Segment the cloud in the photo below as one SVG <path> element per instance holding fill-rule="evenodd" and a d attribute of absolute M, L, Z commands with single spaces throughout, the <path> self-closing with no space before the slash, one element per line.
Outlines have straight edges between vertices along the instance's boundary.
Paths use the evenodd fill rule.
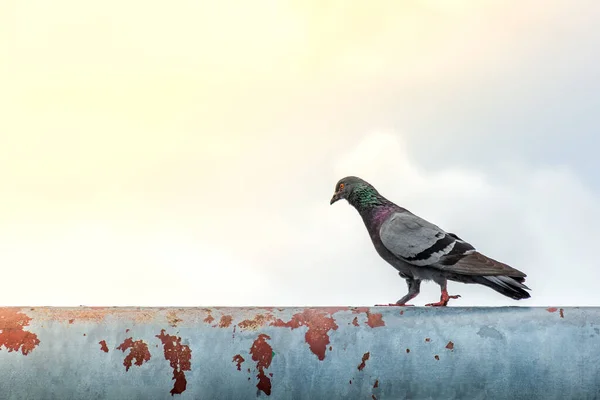
<path fill-rule="evenodd" d="M 557 166 L 534 170 L 524 165 L 508 165 L 500 183 L 480 171 L 451 167 L 435 171 L 425 171 L 410 158 L 400 134 L 382 131 L 368 134 L 334 165 L 336 179 L 331 182 L 331 191 L 336 180 L 347 175 L 358 175 L 374 184 L 384 196 L 447 230 L 458 234 L 486 254 L 522 270 L 528 274 L 528 284 L 533 290 L 531 300 L 516 303 L 484 287 L 451 283 L 450 290 L 464 296 L 455 305 L 588 305 L 600 303 L 600 297 L 590 276 L 597 276 L 597 262 L 594 252 L 595 227 L 600 223 L 597 195 L 587 188 L 568 168 Z M 393 269 L 377 256 L 358 214 L 344 203 L 336 203 L 335 207 L 327 210 L 325 205 L 314 211 L 313 218 L 326 220 L 324 229 L 313 231 L 310 241 L 325 264 L 318 268 L 327 280 L 317 280 L 313 288 L 322 302 L 351 303 L 358 300 L 370 304 L 393 301 L 402 296 L 407 288 Z M 416 304 L 433 301 L 440 295 L 437 285 L 430 283 L 424 286 Z M 337 280 L 334 291 L 329 291 L 333 280 Z"/>
<path fill-rule="evenodd" d="M 5 268 L 5 286 L 2 303 L 6 305 L 108 305 L 243 306 L 254 305 L 305 306 L 328 305 L 369 305 L 392 302 L 404 295 L 407 287 L 396 271 L 377 256 L 358 213 L 343 201 L 329 206 L 335 182 L 345 175 L 359 175 L 374 184 L 384 196 L 447 230 L 458 234 L 484 253 L 526 272 L 533 298 L 518 303 L 487 288 L 450 282 L 449 292 L 464 296 L 451 304 L 458 306 L 539 305 L 599 305 L 595 244 L 600 217 L 598 194 L 586 187 L 570 169 L 558 165 L 539 169 L 517 164 L 506 165 L 500 180 L 479 170 L 448 166 L 444 169 L 427 170 L 410 157 L 402 134 L 395 131 L 378 131 L 364 135 L 359 141 L 353 142 L 319 175 L 299 176 L 278 186 L 261 186 L 263 204 L 239 203 L 236 207 L 203 208 L 203 198 L 192 198 L 190 204 L 167 203 L 148 214 L 113 214 L 103 219 L 83 217 L 60 221 L 24 220 L 3 224 L 0 234 L 0 264 Z M 418 305 L 437 300 L 440 288 L 432 282 L 422 285 L 422 294 L 413 302 Z"/>
<path fill-rule="evenodd" d="M 150 227 L 147 232 L 122 221 L 88 221 L 58 227 L 54 225 L 6 226 L 0 234 L 0 264 L 5 269 L 2 305 L 73 306 L 85 305 L 92 306 L 208 306 L 263 305 L 274 302 L 270 296 L 277 296 L 277 291 L 269 288 L 275 287 L 268 276 L 250 262 L 202 242 L 188 232 L 163 225 Z"/>

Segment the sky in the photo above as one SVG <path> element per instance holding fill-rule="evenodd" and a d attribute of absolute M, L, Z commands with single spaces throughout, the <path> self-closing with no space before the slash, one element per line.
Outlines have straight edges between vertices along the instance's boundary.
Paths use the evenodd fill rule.
<path fill-rule="evenodd" d="M 600 219 L 600 160 L 600 69 L 600 3 L 592 0 L 454 1 L 270 1 L 246 3 L 232 0 L 161 2 L 109 0 L 98 3 L 69 0 L 0 2 L 0 266 L 2 275 L 1 305 L 72 306 L 265 306 L 370 305 L 393 302 L 406 293 L 406 283 L 375 252 L 358 213 L 344 201 L 328 205 L 338 178 L 356 174 L 376 186 L 385 197 L 475 245 L 481 252 L 525 272 L 533 298 L 516 302 L 485 287 L 449 282 L 449 293 L 463 296 L 450 306 L 600 306 L 599 271 L 596 249 Z M 426 282 L 413 304 L 420 305 L 439 300 L 439 286 Z"/>

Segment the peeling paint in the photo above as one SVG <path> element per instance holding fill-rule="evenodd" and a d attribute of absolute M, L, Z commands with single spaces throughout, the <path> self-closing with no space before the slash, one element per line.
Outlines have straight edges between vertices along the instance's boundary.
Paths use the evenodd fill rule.
<path fill-rule="evenodd" d="M 380 327 L 385 326 L 385 324 L 382 318 L 382 314 L 380 313 L 376 313 L 372 314 L 369 312 L 367 312 L 367 325 L 372 328 Z"/>
<path fill-rule="evenodd" d="M 305 340 L 313 354 L 317 356 L 319 360 L 324 360 L 327 346 L 331 342 L 328 333 L 331 330 L 337 330 L 338 326 L 332 316 L 328 316 L 327 312 L 315 309 L 308 309 L 300 313 L 294 314 L 289 322 L 284 322 L 279 319 L 271 324 L 272 326 L 283 327 L 290 327 L 292 330 L 303 326 L 309 327 L 305 334 Z"/>
<path fill-rule="evenodd" d="M 166 316 L 167 321 L 171 327 L 177 327 L 178 323 L 182 322 L 182 319 L 178 318 L 177 313 L 174 311 L 169 311 Z"/>
<path fill-rule="evenodd" d="M 43 390 L 54 383 L 57 368 L 64 368 L 62 383 L 78 398 L 85 398 L 85 390 L 78 382 L 85 381 L 96 393 L 117 388 L 116 397 L 135 398 L 135 390 L 144 391 L 146 399 L 159 398 L 180 393 L 187 398 L 248 398 L 273 396 L 280 399 L 305 374 L 304 363 L 315 363 L 332 379 L 311 381 L 311 392 L 351 398 L 404 398 L 447 398 L 464 391 L 464 398 L 477 398 L 476 388 L 459 384 L 457 380 L 435 380 L 447 372 L 446 367 L 464 371 L 466 361 L 483 364 L 487 379 L 499 388 L 504 384 L 494 367 L 502 364 L 505 354 L 517 360 L 536 358 L 539 347 L 531 346 L 541 339 L 552 344 L 545 347 L 555 357 L 577 357 L 575 386 L 569 374 L 560 375 L 566 364 L 544 363 L 519 368 L 520 374 L 535 377 L 523 381 L 520 391 L 530 393 L 552 387 L 574 393 L 591 393 L 591 384 L 597 381 L 597 362 L 594 351 L 600 343 L 600 309 L 590 308 L 505 308 L 405 309 L 406 320 L 397 308 L 308 308 L 292 307 L 270 311 L 263 307 L 165 308 L 120 308 L 48 310 L 44 308 L 10 307 L 11 317 L 0 306 L 0 344 L 4 350 L 6 337 L 11 340 L 27 331 L 42 341 L 32 345 L 34 358 L 22 356 L 23 345 L 8 351 L 0 351 L 0 370 L 9 378 L 0 381 L 0 392 L 21 390 L 27 398 L 43 398 Z M 48 359 L 60 361 L 46 373 L 35 365 Z M 37 371 L 35 384 L 24 386 L 23 381 L 32 367 Z M 373 331 L 370 325 L 378 325 L 376 314 L 381 314 L 386 329 Z M 136 311 L 142 313 L 150 322 L 137 324 Z M 440 329 L 440 314 L 450 325 L 452 330 Z M 136 342 L 146 343 L 146 348 L 140 347 L 140 357 L 136 357 Z M 423 385 L 396 385 L 400 382 L 427 382 Z M 19 312 L 24 321 L 9 323 Z M 81 368 L 88 362 L 95 364 L 98 368 Z M 210 315 L 213 319 L 210 324 L 203 321 Z M 439 362 L 444 354 L 448 356 L 444 363 Z M 370 361 L 370 350 L 374 351 L 374 360 Z M 185 348 L 189 348 L 186 367 Z M 429 332 L 435 337 L 422 337 Z M 335 342 L 336 354 L 331 351 Z"/>
<path fill-rule="evenodd" d="M 188 345 L 182 345 L 180 337 L 166 334 L 164 328 L 159 335 L 155 336 L 160 339 L 163 345 L 165 360 L 169 361 L 170 365 L 173 370 L 173 380 L 175 380 L 172 390 L 170 391 L 171 395 L 180 394 L 186 390 L 187 382 L 184 371 L 191 371 L 191 350 Z"/>
<path fill-rule="evenodd" d="M 241 365 L 245 360 L 240 354 L 236 354 L 238 355 L 233 356 L 232 361 L 233 362 L 237 364 L 237 370 L 240 371 L 241 371 Z"/>
<path fill-rule="evenodd" d="M 238 327 L 243 330 L 256 330 L 264 326 L 268 322 L 274 320 L 274 316 L 271 314 L 258 314 L 252 319 L 248 319 L 244 320 L 237 324 Z"/>
<path fill-rule="evenodd" d="M 250 349 L 250 353 L 252 356 L 252 360 L 255 361 L 258 372 L 257 376 L 258 382 L 256 386 L 258 390 L 264 392 L 268 397 L 271 393 L 271 379 L 267 377 L 264 371 L 269 368 L 272 361 L 273 353 L 272 347 L 266 342 L 272 338 L 265 334 L 260 334 L 253 343 Z"/>
<path fill-rule="evenodd" d="M 232 322 L 233 317 L 230 315 L 223 315 L 222 317 L 221 315 L 220 321 L 218 325 L 221 328 L 226 328 L 230 326 Z"/>
<path fill-rule="evenodd" d="M 565 316 L 565 309 L 563 308 L 559 309 L 555 307 L 549 307 L 545 309 L 547 310 L 546 311 L 553 313 L 557 312 L 558 311 L 561 318 L 564 318 Z"/>
<path fill-rule="evenodd" d="M 35 347 L 39 345 L 40 341 L 35 333 L 24 330 L 24 327 L 28 326 L 31 319 L 29 316 L 13 308 L 0 308 L 0 351 L 3 345 L 8 352 L 19 351 L 24 355 L 28 355 Z"/>
<path fill-rule="evenodd" d="M 153 319 L 155 312 L 143 311 L 139 308 L 103 307 L 85 307 L 66 308 L 42 307 L 36 310 L 36 320 L 42 321 L 46 320 L 61 321 L 86 322 L 101 323 L 109 316 L 115 318 L 132 321 L 138 323 L 144 323 Z"/>
<path fill-rule="evenodd" d="M 360 363 L 357 368 L 360 372 L 361 371 L 365 368 L 366 364 L 366 362 L 370 357 L 370 352 L 366 352 L 362 357 L 361 363 Z"/>
<path fill-rule="evenodd" d="M 129 353 L 124 359 L 123 363 L 127 372 L 132 365 L 132 362 L 135 358 L 135 365 L 140 366 L 145 362 L 149 361 L 151 357 L 147 344 L 141 340 L 133 341 L 133 337 L 131 337 L 124 340 L 116 349 L 120 350 L 124 353 L 126 350 L 130 349 Z"/>
<path fill-rule="evenodd" d="M 204 322 L 208 323 L 209 324 L 213 322 L 214 321 L 214 317 L 212 316 L 210 312 L 209 312 L 207 316 L 204 320 Z"/>

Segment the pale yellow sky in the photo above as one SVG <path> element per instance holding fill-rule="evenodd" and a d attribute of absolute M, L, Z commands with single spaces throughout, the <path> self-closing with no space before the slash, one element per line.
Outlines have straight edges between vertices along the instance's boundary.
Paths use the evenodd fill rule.
<path fill-rule="evenodd" d="M 114 0 L 95 5 L 74 1 L 1 2 L 0 23 L 3 27 L 0 103 L 3 107 L 1 176 L 0 181 L 9 186 L 10 216 L 21 203 L 35 202 L 34 210 L 51 213 L 86 198 L 86 191 L 93 191 L 101 203 L 117 195 L 117 208 L 134 180 L 147 179 L 171 161 L 189 157 L 199 160 L 207 172 L 204 177 L 214 176 L 215 165 L 229 173 L 249 161 L 243 155 L 256 152 L 260 139 L 274 136 L 273 127 L 287 110 L 303 106 L 305 102 L 341 102 L 348 87 L 404 81 L 414 83 L 451 78 L 461 79 L 459 70 L 464 63 L 485 62 L 483 41 L 492 39 L 496 48 L 508 45 L 526 22 L 527 7 L 510 20 L 500 18 L 511 10 L 498 1 L 466 2 L 397 2 L 282 2 L 274 1 L 246 3 L 237 1 L 157 3 Z M 484 24 L 487 37 L 471 35 Z M 302 132 L 309 137 L 322 136 L 324 132 Z M 285 156 L 293 156 L 307 149 L 297 148 Z"/>
<path fill-rule="evenodd" d="M 558 19 L 567 5 L 539 6 L 545 3 L 533 1 L 511 6 L 501 0 L 477 1 L 357 2 L 335 1 L 198 1 L 154 2 L 112 0 L 94 3 L 71 0 L 18 2 L 12 0 L 0 2 L 0 209 L 1 235 L 12 250 L 3 260 L 22 270 L 45 271 L 43 283 L 59 284 L 68 275 L 76 287 L 86 288 L 88 274 L 97 275 L 102 268 L 135 275 L 131 272 L 176 267 L 168 259 L 181 260 L 187 272 L 195 269 L 206 251 L 223 251 L 234 258 L 228 265 L 259 263 L 269 257 L 271 247 L 288 244 L 280 229 L 289 229 L 291 213 L 308 213 L 325 199 L 293 200 L 290 196 L 304 178 L 301 164 L 323 165 L 327 193 L 335 181 L 333 166 L 337 158 L 353 146 L 343 143 L 346 115 L 334 111 L 341 105 L 379 87 L 422 87 L 478 79 L 479 74 L 500 74 L 518 67 L 543 40 L 547 24 Z M 88 288 L 70 297 L 67 283 L 59 299 L 42 291 L 34 302 L 77 302 L 88 294 Z M 145 247 L 167 246 L 162 261 L 146 257 Z M 88 257 L 103 247 L 107 250 L 87 269 Z M 100 291 L 89 300 L 111 303 Z M 370 129 L 378 129 L 378 122 L 366 117 Z M 136 298 L 124 296 L 118 301 L 136 303 Z M 525 46 L 520 38 L 526 34 L 531 38 Z M 159 277 L 145 286 L 161 285 Z"/>

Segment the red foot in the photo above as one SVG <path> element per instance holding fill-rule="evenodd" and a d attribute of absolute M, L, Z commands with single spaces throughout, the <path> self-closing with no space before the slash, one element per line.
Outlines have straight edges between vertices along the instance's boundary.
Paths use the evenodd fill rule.
<path fill-rule="evenodd" d="M 441 297 L 439 302 L 426 304 L 425 306 L 440 307 L 447 306 L 448 303 L 450 299 L 457 299 L 462 296 L 458 295 L 449 295 L 447 291 L 443 290 L 441 294 Z"/>
<path fill-rule="evenodd" d="M 377 304 L 374 306 L 379 307 L 396 306 L 415 306 L 411 304 L 401 304 L 393 303 L 389 303 L 387 304 Z"/>

